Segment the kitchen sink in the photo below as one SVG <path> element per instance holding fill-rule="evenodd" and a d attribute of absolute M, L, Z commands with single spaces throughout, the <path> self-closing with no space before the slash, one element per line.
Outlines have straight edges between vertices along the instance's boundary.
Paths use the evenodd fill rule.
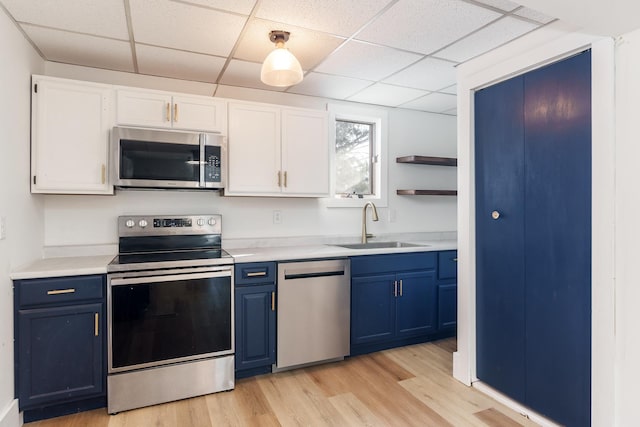
<path fill-rule="evenodd" d="M 391 241 L 389 242 L 373 242 L 363 243 L 345 244 L 333 245 L 340 247 L 350 249 L 367 249 L 390 248 L 395 248 L 418 247 L 427 247 L 430 245 L 408 243 L 395 241 Z"/>

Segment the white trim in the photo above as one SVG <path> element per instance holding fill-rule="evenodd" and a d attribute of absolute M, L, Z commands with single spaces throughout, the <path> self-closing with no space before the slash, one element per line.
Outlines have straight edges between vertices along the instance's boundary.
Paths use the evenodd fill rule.
<path fill-rule="evenodd" d="M 468 385 L 476 381 L 475 290 L 475 214 L 473 132 L 473 96 L 475 90 L 553 62 L 586 48 L 592 48 L 592 145 L 593 149 L 592 184 L 592 314 L 592 425 L 614 425 L 615 380 L 614 375 L 615 352 L 614 347 L 614 276 L 613 272 L 614 210 L 614 177 L 615 167 L 614 146 L 615 136 L 614 103 L 615 88 L 614 71 L 614 45 L 612 39 L 577 33 L 561 22 L 556 22 L 458 67 L 458 295 L 458 348 L 453 357 L 453 373 L 455 378 Z"/>
<path fill-rule="evenodd" d="M 330 196 L 324 200 L 325 207 L 356 207 L 361 208 L 366 202 L 371 201 L 375 203 L 377 207 L 388 207 L 388 201 L 388 111 L 372 107 L 337 104 L 328 104 L 329 120 L 330 170 Z M 335 193 L 335 123 L 338 119 L 361 121 L 375 124 L 375 139 L 374 146 L 379 160 L 376 166 L 375 195 L 361 198 L 337 198 L 333 197 Z"/>
<path fill-rule="evenodd" d="M 18 399 L 12 399 L 7 405 L 0 413 L 0 427 L 18 427 L 22 425 L 22 420 L 19 413 L 18 404 Z"/>

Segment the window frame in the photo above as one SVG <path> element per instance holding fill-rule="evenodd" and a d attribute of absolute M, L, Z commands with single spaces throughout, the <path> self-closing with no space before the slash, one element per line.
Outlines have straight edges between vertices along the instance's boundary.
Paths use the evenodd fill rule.
<path fill-rule="evenodd" d="M 324 199 L 327 207 L 361 207 L 368 201 L 374 202 L 377 207 L 388 207 L 387 183 L 388 165 L 387 150 L 388 115 L 386 110 L 373 107 L 336 104 L 328 104 L 329 118 L 330 172 L 330 193 L 328 198 Z M 377 161 L 371 163 L 373 195 L 365 195 L 361 198 L 344 198 L 336 197 L 336 121 L 348 121 L 364 123 L 371 123 L 374 127 L 372 142 L 372 158 L 376 157 Z"/>

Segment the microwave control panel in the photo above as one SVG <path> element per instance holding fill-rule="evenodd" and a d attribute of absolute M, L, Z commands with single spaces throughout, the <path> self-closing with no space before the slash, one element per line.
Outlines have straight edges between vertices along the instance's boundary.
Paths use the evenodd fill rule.
<path fill-rule="evenodd" d="M 204 178 L 205 182 L 221 182 L 222 173 L 221 166 L 221 146 L 205 146 L 205 157 L 206 161 L 205 166 L 205 173 Z"/>

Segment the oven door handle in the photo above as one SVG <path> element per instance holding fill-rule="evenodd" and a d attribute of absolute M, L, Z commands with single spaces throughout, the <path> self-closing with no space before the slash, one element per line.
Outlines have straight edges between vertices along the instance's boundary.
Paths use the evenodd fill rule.
<path fill-rule="evenodd" d="M 127 285 L 132 284 L 142 284 L 149 283 L 168 282 L 182 280 L 201 279 L 206 278 L 227 277 L 231 277 L 231 271 L 222 271 L 220 272 L 192 273 L 190 274 L 166 274 L 150 276 L 125 278 L 112 278 L 110 282 L 111 286 Z"/>

